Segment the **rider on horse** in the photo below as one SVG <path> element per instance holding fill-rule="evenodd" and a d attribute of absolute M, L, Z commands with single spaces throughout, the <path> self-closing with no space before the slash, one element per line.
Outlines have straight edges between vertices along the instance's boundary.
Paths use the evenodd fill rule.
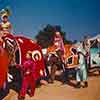
<path fill-rule="evenodd" d="M 64 72 L 65 68 L 65 65 L 64 67 L 65 61 L 64 57 L 65 53 L 65 50 L 63 40 L 61 36 L 60 32 L 56 31 L 54 37 L 53 45 L 55 49 L 55 51 L 50 53 L 49 52 L 48 60 L 51 67 L 52 65 L 51 70 L 50 76 L 49 83 L 53 83 L 53 82 L 55 78 L 55 74 L 58 68 L 59 70 L 62 69 L 63 69 Z"/>
<path fill-rule="evenodd" d="M 10 12 L 9 9 L 5 8 L 6 9 L 2 9 L 0 13 L 1 18 L 2 22 L 0 24 L 0 35 L 3 36 L 4 36 L 11 33 L 12 29 L 12 26 L 8 19 L 8 16 L 10 16 Z"/>
<path fill-rule="evenodd" d="M 0 11 L 1 20 L 2 22 L 0 24 L 0 44 L 3 44 L 4 41 L 3 41 L 2 37 L 5 37 L 6 35 L 11 33 L 12 27 L 11 23 L 8 21 L 8 16 L 10 16 L 10 10 L 7 8 L 3 9 Z"/>
<path fill-rule="evenodd" d="M 10 63 L 10 65 L 15 64 L 15 59 L 14 61 L 15 57 L 14 58 L 15 54 L 15 49 L 16 45 L 15 47 L 16 43 L 14 42 L 16 42 L 14 38 L 13 39 L 13 41 L 8 42 L 10 41 L 5 38 L 7 37 L 14 37 L 11 35 L 12 31 L 12 26 L 8 19 L 8 18 L 11 14 L 9 9 L 7 8 L 3 9 L 0 11 L 1 20 L 2 22 L 0 24 L 0 42 L 1 46 L 2 46 L 7 49 L 9 57 Z M 6 45 L 3 45 L 4 44 Z M 10 45 L 11 44 L 13 45 Z"/>
<path fill-rule="evenodd" d="M 62 62 L 64 62 L 64 58 L 65 52 L 64 43 L 61 35 L 60 32 L 56 31 L 55 33 L 54 40 L 54 44 L 56 47 L 56 51 L 58 51 L 62 52 L 61 55 Z"/>

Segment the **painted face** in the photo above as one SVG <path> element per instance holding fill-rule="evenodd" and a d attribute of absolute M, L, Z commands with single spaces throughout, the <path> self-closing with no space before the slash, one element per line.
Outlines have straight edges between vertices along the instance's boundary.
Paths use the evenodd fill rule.
<path fill-rule="evenodd" d="M 8 21 L 8 17 L 6 16 L 5 15 L 2 19 L 3 22 L 7 22 Z"/>
<path fill-rule="evenodd" d="M 27 59 L 31 59 L 31 55 L 28 53 L 27 52 L 26 57 Z"/>
<path fill-rule="evenodd" d="M 59 36 L 60 34 L 60 32 L 56 32 L 56 35 Z"/>
<path fill-rule="evenodd" d="M 55 46 L 59 46 L 58 42 L 55 42 L 54 44 Z"/>

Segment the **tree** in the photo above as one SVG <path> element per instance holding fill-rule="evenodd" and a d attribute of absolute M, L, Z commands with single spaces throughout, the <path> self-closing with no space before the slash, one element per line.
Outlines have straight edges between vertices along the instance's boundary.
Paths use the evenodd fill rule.
<path fill-rule="evenodd" d="M 42 46 L 42 48 L 46 48 L 51 45 L 53 44 L 53 42 L 55 31 L 56 30 L 60 32 L 63 38 L 65 44 L 66 43 L 72 43 L 69 41 L 67 41 L 65 37 L 66 33 L 61 30 L 61 26 L 58 25 L 54 26 L 48 24 L 47 26 L 42 29 L 44 30 L 40 30 L 38 33 L 35 38 L 36 38 L 38 44 Z"/>

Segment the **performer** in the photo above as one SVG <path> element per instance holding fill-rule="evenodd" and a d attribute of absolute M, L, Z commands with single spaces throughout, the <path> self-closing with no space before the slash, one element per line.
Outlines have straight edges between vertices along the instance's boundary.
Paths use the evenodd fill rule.
<path fill-rule="evenodd" d="M 61 36 L 60 32 L 57 31 L 55 34 L 54 39 L 54 44 L 56 47 L 56 51 L 59 51 L 59 49 L 62 53 L 61 57 L 63 62 L 64 62 L 64 58 L 65 50 L 63 40 Z"/>
<path fill-rule="evenodd" d="M 87 73 L 86 62 L 85 58 L 86 52 L 84 48 L 85 48 L 83 43 L 81 48 L 78 48 L 78 52 L 79 62 L 79 66 L 76 70 L 76 77 L 77 83 L 76 88 L 80 88 L 82 86 L 81 83 L 83 83 L 83 85 L 84 83 L 83 88 L 88 87 L 87 77 Z"/>
<path fill-rule="evenodd" d="M 8 19 L 8 18 L 10 15 L 10 10 L 7 8 L 3 9 L 0 11 L 1 20 L 3 21 L 0 23 L 0 35 L 3 36 L 7 35 L 7 34 L 11 33 L 12 30 L 12 26 Z"/>
<path fill-rule="evenodd" d="M 97 37 L 90 38 L 86 38 L 84 41 L 85 48 L 86 52 L 86 60 L 88 70 L 90 67 L 91 69 L 91 58 L 90 49 L 97 41 L 98 53 L 100 53 L 100 35 L 95 36 Z M 93 41 L 93 43 L 90 42 Z"/>
<path fill-rule="evenodd" d="M 31 61 L 32 57 L 32 54 L 29 50 L 26 55 L 26 61 L 24 61 L 22 69 L 23 73 L 23 77 L 21 90 L 19 96 L 18 95 L 18 100 L 24 100 L 25 96 L 26 93 L 28 88 L 30 89 L 29 93 L 31 97 L 34 96 L 35 88 L 35 79 L 34 75 L 35 67 L 35 63 L 33 63 L 32 59 Z"/>
<path fill-rule="evenodd" d="M 55 74 L 58 68 L 59 69 L 63 69 L 64 72 L 65 68 L 65 65 L 64 67 L 65 63 L 65 59 L 64 54 L 65 56 L 65 50 L 63 40 L 61 36 L 60 32 L 56 31 L 55 34 L 54 38 L 54 42 L 53 42 L 56 49 L 55 53 L 54 51 L 52 55 L 51 53 L 50 59 L 52 60 L 49 61 L 51 66 L 53 66 L 51 68 L 51 72 L 49 76 L 49 81 L 48 79 L 49 83 L 54 83 L 55 78 Z"/>
<path fill-rule="evenodd" d="M 84 48 L 86 52 L 86 61 L 87 69 L 90 69 L 91 67 L 91 56 L 90 52 L 91 44 L 89 40 L 89 37 L 88 37 L 86 38 L 85 38 L 83 42 L 84 44 Z"/>
<path fill-rule="evenodd" d="M 100 35 L 95 36 L 97 37 L 90 38 L 89 37 L 88 42 L 91 48 L 97 41 L 98 52 L 100 52 Z M 92 43 L 91 45 L 91 41 L 95 41 Z"/>

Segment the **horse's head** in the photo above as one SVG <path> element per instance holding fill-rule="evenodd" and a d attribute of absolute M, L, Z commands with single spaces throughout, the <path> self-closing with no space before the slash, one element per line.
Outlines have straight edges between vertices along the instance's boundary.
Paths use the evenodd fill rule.
<path fill-rule="evenodd" d="M 15 63 L 15 54 L 17 46 L 17 43 L 15 39 L 14 38 L 4 37 L 3 36 L 4 45 L 3 46 L 6 50 L 8 54 L 10 62 L 9 63 L 10 65 L 14 65 Z"/>
<path fill-rule="evenodd" d="M 8 37 L 4 37 L 2 38 L 4 42 L 4 49 L 5 47 L 8 51 L 12 52 L 10 51 L 14 51 L 17 46 L 16 40 L 15 39 L 11 39 Z"/>
<path fill-rule="evenodd" d="M 58 55 L 57 57 L 56 53 L 48 53 L 47 60 L 46 60 L 48 64 L 52 64 L 58 62 Z"/>
<path fill-rule="evenodd" d="M 62 57 L 60 56 L 63 55 L 63 50 L 62 52 L 59 48 L 59 50 L 56 50 L 56 54 L 58 57 Z"/>

